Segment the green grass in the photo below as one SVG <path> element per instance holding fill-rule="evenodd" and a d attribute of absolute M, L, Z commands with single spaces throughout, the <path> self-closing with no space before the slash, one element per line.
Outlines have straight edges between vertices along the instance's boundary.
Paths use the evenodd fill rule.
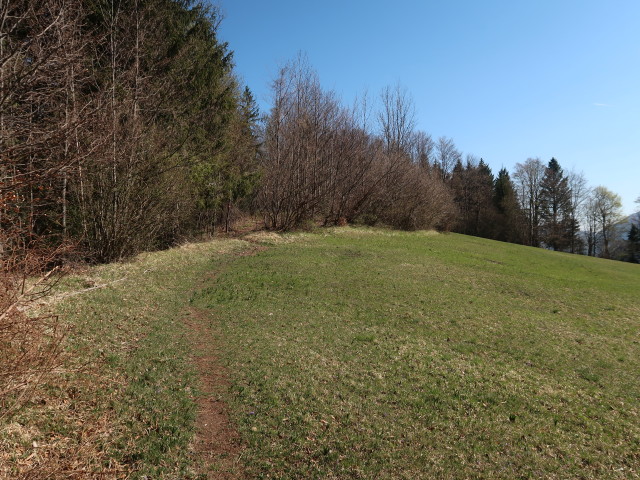
<path fill-rule="evenodd" d="M 235 258 L 235 254 L 252 247 L 246 242 L 235 240 L 220 240 L 213 242 L 189 245 L 167 251 L 144 254 L 129 262 L 100 266 L 66 278 L 57 288 L 54 309 L 72 328 L 65 342 L 66 354 L 65 369 L 51 377 L 28 404 L 14 416 L 0 422 L 0 458 L 5 464 L 0 466 L 0 478 L 80 478 L 183 479 L 196 478 L 191 442 L 193 437 L 198 389 L 197 371 L 192 359 L 193 349 L 183 320 L 188 313 L 190 294 L 201 285 L 202 280 Z M 98 284 L 105 288 L 89 289 Z"/>
<path fill-rule="evenodd" d="M 99 283 L 114 282 L 109 287 L 89 292 L 84 297 L 61 303 L 61 314 L 75 323 L 73 344 L 86 356 L 88 351 L 98 355 L 96 361 L 103 365 L 100 373 L 107 378 L 106 388 L 98 393 L 97 411 L 112 416 L 112 429 L 104 447 L 107 462 L 115 462 L 133 472 L 130 478 L 195 478 L 190 443 L 193 437 L 196 412 L 195 398 L 198 393 L 198 373 L 192 359 L 193 350 L 184 321 L 191 292 L 200 285 L 201 280 L 235 258 L 233 254 L 251 248 L 245 241 L 225 240 L 204 244 L 195 244 L 167 251 L 141 255 L 133 262 L 105 266 L 94 271 Z"/>
<path fill-rule="evenodd" d="M 236 423 L 247 446 L 243 456 L 250 478 L 640 478 L 640 301 L 640 270 L 639 266 L 569 255 L 463 236 L 348 229 L 301 235 L 294 242 L 279 243 L 254 256 L 241 257 L 221 270 L 192 299 L 195 306 L 211 311 L 212 326 L 224 336 L 223 353 L 233 382 L 228 396 Z"/>
<path fill-rule="evenodd" d="M 198 381 L 189 329 L 183 319 L 196 308 L 189 322 L 209 318 L 215 353 L 226 364 L 231 384 L 225 395 L 245 448 L 240 458 L 248 478 L 366 478 L 485 479 L 489 478 L 640 479 L 640 266 L 569 255 L 457 235 L 344 228 L 295 235 L 255 234 L 246 239 L 266 243 L 269 248 L 247 256 L 255 247 L 247 241 L 221 240 L 138 256 L 134 261 L 95 268 L 65 279 L 58 293 L 81 292 L 56 302 L 56 309 L 73 328 L 65 344 L 69 362 L 20 412 L 0 425 L 0 477 L 17 478 L 32 467 L 32 478 L 92 477 L 154 479 L 196 479 L 199 469 L 192 450 Z"/>

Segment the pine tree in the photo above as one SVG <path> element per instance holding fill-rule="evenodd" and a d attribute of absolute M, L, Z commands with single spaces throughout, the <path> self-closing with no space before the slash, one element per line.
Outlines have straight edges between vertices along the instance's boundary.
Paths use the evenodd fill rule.
<path fill-rule="evenodd" d="M 456 228 L 459 233 L 490 238 L 493 234 L 493 226 L 495 222 L 495 209 L 493 203 L 493 176 L 489 167 L 482 159 L 478 162 L 473 156 L 469 155 L 465 166 L 463 167 L 462 162 L 458 161 L 452 171 L 451 178 L 449 184 L 454 194 L 454 199 L 460 212 Z"/>
<path fill-rule="evenodd" d="M 549 247 L 555 250 L 563 250 L 570 246 L 573 229 L 571 223 L 571 194 L 568 184 L 568 180 L 556 159 L 552 158 L 549 162 L 544 174 L 541 184 L 541 208 L 542 230 L 541 240 Z"/>
<path fill-rule="evenodd" d="M 634 263 L 640 263 L 640 229 L 634 224 L 632 224 L 629 231 L 627 239 L 628 243 L 627 257 L 627 261 Z"/>
<path fill-rule="evenodd" d="M 518 201 L 513 183 L 506 168 L 502 168 L 499 172 L 494 183 L 494 204 L 498 214 L 496 223 L 496 227 L 493 238 L 501 241 L 505 241 L 515 243 L 522 243 L 524 240 L 523 235 L 524 219 Z"/>
<path fill-rule="evenodd" d="M 490 239 L 493 235 L 493 226 L 495 223 L 495 216 L 496 212 L 494 206 L 493 198 L 494 176 L 489 166 L 481 158 L 477 168 L 475 170 L 475 178 L 476 200 L 474 204 L 475 210 L 475 227 L 476 235 Z"/>

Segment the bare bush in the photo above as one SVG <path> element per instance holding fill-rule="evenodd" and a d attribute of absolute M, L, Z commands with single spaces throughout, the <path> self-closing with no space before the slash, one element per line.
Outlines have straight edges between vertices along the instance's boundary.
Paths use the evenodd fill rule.
<path fill-rule="evenodd" d="M 381 95 L 382 109 L 378 115 L 379 136 L 369 132 L 367 122 L 368 110 L 365 102 L 352 110 L 344 109 L 333 93 L 322 91 L 317 75 L 303 57 L 283 67 L 273 85 L 273 106 L 266 123 L 262 181 L 257 201 L 264 215 L 266 228 L 284 230 L 294 228 L 308 221 L 321 221 L 327 226 L 362 220 L 372 224 L 379 221 L 401 228 L 412 229 L 437 227 L 449 223 L 443 220 L 452 213 L 451 199 L 446 186 L 436 173 L 432 163 L 434 144 L 428 135 L 414 132 L 414 108 L 410 96 L 400 86 L 385 89 Z"/>
<path fill-rule="evenodd" d="M 29 311 L 38 300 L 46 295 L 57 279 L 59 271 L 56 267 L 36 277 L 28 277 L 39 271 L 48 260 L 52 261 L 59 255 L 59 251 L 42 252 L 37 250 L 31 252 L 23 258 L 5 257 L 0 266 L 0 350 L 2 354 L 0 361 L 0 418 L 9 415 L 28 401 L 32 391 L 42 384 L 46 377 L 51 374 L 60 363 L 61 357 L 61 343 L 65 335 L 65 330 L 61 325 L 56 316 L 31 316 Z"/>

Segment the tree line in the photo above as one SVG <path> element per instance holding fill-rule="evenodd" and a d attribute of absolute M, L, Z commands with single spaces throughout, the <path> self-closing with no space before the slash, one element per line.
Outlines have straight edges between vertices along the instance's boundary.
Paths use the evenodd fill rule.
<path fill-rule="evenodd" d="M 258 113 L 251 92 L 242 86 L 233 73 L 231 51 L 217 37 L 219 14 L 202 3 L 186 0 L 11 0 L 0 7 L 0 151 L 3 159 L 0 168 L 0 251 L 15 256 L 35 248 L 49 248 L 67 242 L 73 243 L 95 261 L 111 261 L 143 250 L 167 246 L 192 233 L 226 222 L 237 201 L 255 184 L 257 172 L 255 126 Z"/>
<path fill-rule="evenodd" d="M 510 172 L 503 168 L 495 176 L 485 160 L 461 153 L 450 137 L 437 138 L 416 129 L 415 108 L 409 93 L 399 85 L 387 87 L 373 100 L 366 94 L 349 107 L 323 86 L 303 55 L 284 65 L 272 83 L 271 109 L 261 118 L 252 94 L 235 76 L 231 49 L 218 38 L 219 12 L 197 0 L 9 0 L 0 6 L 0 252 L 4 269 L 13 268 L 34 252 L 47 259 L 62 246 L 71 245 L 89 259 L 103 262 L 130 256 L 140 251 L 171 246 L 182 239 L 229 228 L 239 212 L 261 216 L 267 229 L 286 230 L 311 224 L 338 225 L 347 223 L 382 224 L 404 229 L 433 228 L 570 252 L 637 261 L 637 227 L 630 232 L 626 251 L 619 246 L 620 197 L 603 187 L 589 188 L 583 174 L 564 172 L 558 160 L 527 159 Z"/>
<path fill-rule="evenodd" d="M 566 252 L 637 261 L 638 235 L 637 225 L 631 224 L 626 243 L 621 240 L 621 198 L 602 185 L 591 189 L 582 173 L 566 172 L 554 157 L 546 163 L 535 157 L 517 164 L 511 175 L 504 167 L 495 176 L 484 159 L 460 152 L 451 137 L 436 138 L 415 128 L 415 109 L 409 93 L 399 86 L 385 88 L 374 103 L 366 96 L 346 108 L 333 92 L 323 90 L 317 75 L 303 55 L 282 67 L 272 85 L 272 107 L 265 120 L 260 161 L 262 172 L 257 204 L 265 219 L 265 227 L 273 229 L 287 229 L 318 221 L 326 225 L 348 223 L 384 224 L 403 229 L 433 228 Z"/>

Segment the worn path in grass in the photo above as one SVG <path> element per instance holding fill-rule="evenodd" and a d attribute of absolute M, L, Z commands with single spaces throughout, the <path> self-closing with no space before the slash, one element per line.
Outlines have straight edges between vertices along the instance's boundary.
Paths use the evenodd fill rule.
<path fill-rule="evenodd" d="M 199 309 L 191 308 L 185 316 L 185 323 L 188 328 L 188 336 L 194 349 L 193 358 L 199 375 L 201 394 L 198 398 L 198 412 L 195 425 L 195 437 L 192 443 L 196 456 L 193 468 L 201 475 L 210 480 L 243 478 L 241 465 L 239 461 L 242 450 L 239 434 L 230 422 L 226 403 L 223 399 L 223 393 L 229 385 L 228 375 L 221 363 L 216 352 L 217 339 L 209 325 L 209 317 Z"/>
<path fill-rule="evenodd" d="M 201 288 L 203 279 L 212 280 L 218 272 L 256 249 L 254 244 L 236 239 L 223 239 L 205 243 L 195 243 L 166 251 L 143 254 L 130 261 L 91 268 L 68 277 L 60 284 L 50 305 L 71 328 L 65 342 L 65 366 L 36 390 L 31 401 L 10 418 L 0 418 L 0 479 L 169 479 L 238 478 L 242 470 L 234 460 L 240 452 L 237 434 L 229 424 L 222 399 L 227 386 L 224 373 L 218 361 L 217 332 L 211 325 L 211 315 L 189 304 L 193 292 Z"/>
<path fill-rule="evenodd" d="M 195 437 L 192 443 L 196 454 L 194 469 L 208 480 L 239 479 L 246 477 L 240 460 L 243 449 L 239 435 L 234 425 L 230 422 L 228 408 L 224 398 L 229 385 L 228 373 L 219 358 L 220 330 L 215 331 L 208 311 L 191 307 L 185 315 L 184 322 L 188 329 L 187 334 L 194 351 L 192 356 L 199 374 L 201 394 L 198 398 L 198 411 L 195 424 Z M 230 255 L 232 256 L 252 256 L 266 247 L 255 244 Z M 214 280 L 217 273 L 215 269 L 205 277 L 209 281 Z"/>

